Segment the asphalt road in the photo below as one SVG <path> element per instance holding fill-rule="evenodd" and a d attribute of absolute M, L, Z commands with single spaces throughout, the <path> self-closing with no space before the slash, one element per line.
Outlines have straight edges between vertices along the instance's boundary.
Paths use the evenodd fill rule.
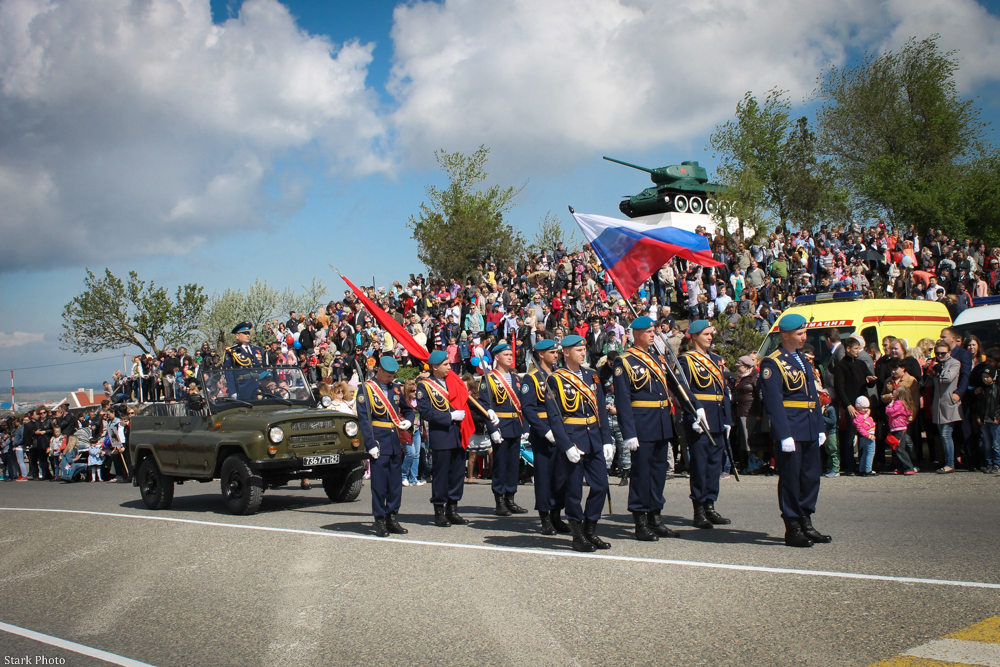
<path fill-rule="evenodd" d="M 129 484 L 0 483 L 0 507 L 64 509 L 95 514 L 0 510 L 0 622 L 156 665 L 868 665 L 999 613 L 1000 589 L 883 579 L 831 577 L 828 572 L 1000 584 L 1000 476 L 957 474 L 824 479 L 815 525 L 835 542 L 804 550 L 783 547 L 773 476 L 725 480 L 718 509 L 733 520 L 732 527 L 709 530 L 692 529 L 686 478 L 668 480 L 664 520 L 680 529 L 682 538 L 642 544 L 630 538 L 625 488 L 612 487 L 617 514 L 602 521 L 598 532 L 614 546 L 599 557 L 576 555 L 565 536 L 541 537 L 535 515 L 495 518 L 488 484 L 468 484 L 462 510 L 473 525 L 440 529 L 431 524 L 430 486 L 404 488 L 400 519 L 411 531 L 397 540 L 381 541 L 372 536 L 368 487 L 356 503 L 329 505 L 322 490 L 269 490 L 259 515 L 238 518 L 225 513 L 216 483 L 180 485 L 170 510 L 150 513 Z M 105 662 L 0 630 L 0 655 L 62 657 L 67 665 L 99 665 Z M 797 572 L 717 568 L 708 564 L 792 569 Z M 521 505 L 531 506 L 531 485 L 517 494 Z"/>

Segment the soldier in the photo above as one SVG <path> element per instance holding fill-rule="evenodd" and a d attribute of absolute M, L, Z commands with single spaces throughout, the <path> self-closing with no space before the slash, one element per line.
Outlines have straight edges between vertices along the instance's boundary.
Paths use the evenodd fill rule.
<path fill-rule="evenodd" d="M 694 509 L 693 526 L 709 529 L 716 525 L 726 525 L 732 522 L 717 513 L 713 505 L 719 494 L 724 451 L 721 438 L 728 437 L 732 425 L 731 395 L 723 375 L 723 358 L 709 351 L 715 330 L 707 320 L 696 320 L 688 326 L 691 348 L 678 359 L 687 386 L 691 388 L 690 396 L 696 412 L 695 416 L 685 413 L 683 421 L 688 444 L 691 497 Z M 708 425 L 711 438 L 704 431 L 704 423 Z"/>
<path fill-rule="evenodd" d="M 547 380 L 558 362 L 560 353 L 552 339 L 541 339 L 533 348 L 536 366 L 521 382 L 521 401 L 523 414 L 529 426 L 529 437 L 534 459 L 534 476 L 535 508 L 540 516 L 543 535 L 567 534 L 571 529 L 562 519 L 560 515 L 565 503 L 566 466 L 561 451 L 553 445 L 555 437 L 549 426 L 545 403 Z"/>
<path fill-rule="evenodd" d="M 590 553 L 598 549 L 610 549 L 611 545 L 596 535 L 596 526 L 601 516 L 608 490 L 607 463 L 612 460 L 615 452 L 607 416 L 604 396 L 597 374 L 591 369 L 582 367 L 586 357 L 585 339 L 575 334 L 562 339 L 565 368 L 558 369 L 547 378 L 546 412 L 556 447 L 564 453 L 569 462 L 566 485 L 566 512 L 573 535 L 573 550 Z M 590 487 L 585 510 L 581 507 L 584 474 Z"/>
<path fill-rule="evenodd" d="M 662 356 L 654 356 L 655 348 L 651 347 L 656 334 L 652 319 L 646 316 L 635 318 L 630 327 L 633 333 L 633 345 L 616 360 L 613 367 L 615 392 L 615 405 L 625 447 L 631 452 L 631 467 L 628 508 L 633 513 L 636 540 L 645 541 L 657 541 L 659 537 L 679 537 L 678 533 L 663 525 L 660 515 L 664 504 L 663 492 L 670 455 L 671 439 L 674 435 L 667 376 Z"/>
<path fill-rule="evenodd" d="M 428 428 L 429 449 L 433 452 L 431 501 L 434 506 L 436 527 L 448 527 L 454 524 L 463 525 L 469 522 L 457 513 L 458 502 L 462 499 L 466 467 L 466 453 L 461 443 L 461 421 L 467 417 L 465 411 L 452 409 L 449 401 L 447 385 L 445 379 L 451 371 L 446 352 L 437 349 L 429 355 L 428 362 L 431 372 L 431 377 L 421 380 L 417 390 L 418 411 Z"/>
<path fill-rule="evenodd" d="M 409 429 L 412 425 L 413 409 L 403 398 L 401 389 L 393 382 L 400 365 L 392 356 L 382 356 L 379 361 L 374 380 L 367 380 L 357 395 L 359 425 L 370 457 L 372 505 L 376 535 L 382 537 L 392 534 L 405 534 L 409 532 L 398 523 L 397 516 L 401 500 L 403 454 L 398 433 Z"/>
<path fill-rule="evenodd" d="M 528 510 L 517 505 L 514 499 L 518 487 L 521 437 L 525 429 L 520 399 L 521 381 L 512 370 L 514 355 L 508 344 L 501 342 L 491 350 L 497 368 L 486 373 L 480 384 L 479 396 L 482 403 L 489 408 L 490 421 L 487 426 L 493 443 L 492 487 L 495 499 L 495 515 L 508 517 L 512 514 L 525 514 Z"/>
<path fill-rule="evenodd" d="M 786 529 L 785 544 L 792 547 L 812 547 L 814 543 L 831 543 L 832 537 L 821 534 L 813 527 L 810 516 L 815 512 L 821 476 L 820 449 L 826 439 L 821 407 L 819 403 L 811 364 L 799 351 L 806 341 L 806 319 L 800 315 L 788 314 L 781 318 L 779 325 L 781 346 L 761 362 L 760 383 L 764 406 L 771 423 L 771 433 L 777 445 L 775 452 L 779 476 L 778 487 L 779 504 Z"/>
<path fill-rule="evenodd" d="M 251 323 L 245 321 L 235 326 L 232 332 L 236 338 L 236 344 L 225 348 L 223 366 L 225 368 L 236 368 L 256 366 L 263 366 L 263 352 L 260 348 L 250 344 Z"/>

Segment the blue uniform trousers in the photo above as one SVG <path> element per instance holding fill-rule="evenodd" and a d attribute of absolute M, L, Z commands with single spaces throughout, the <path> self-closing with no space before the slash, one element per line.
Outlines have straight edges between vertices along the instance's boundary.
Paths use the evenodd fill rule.
<path fill-rule="evenodd" d="M 534 478 L 535 510 L 540 511 L 562 510 L 565 506 L 565 501 L 567 466 L 568 462 L 564 454 L 545 438 L 532 438 L 530 439 L 534 460 Z"/>
<path fill-rule="evenodd" d="M 707 435 L 698 433 L 686 426 L 685 430 L 688 440 L 688 446 L 691 499 L 699 503 L 710 501 L 714 503 L 718 498 L 720 489 L 720 477 L 722 473 L 722 466 L 725 456 L 722 444 L 723 434 L 712 434 L 717 446 L 712 446 Z"/>
<path fill-rule="evenodd" d="M 817 440 L 803 441 L 796 440 L 794 452 L 782 452 L 779 443 L 775 443 L 775 453 L 777 469 L 779 474 L 778 489 L 779 502 L 782 518 L 801 518 L 815 513 L 820 485 L 821 468 L 820 457 L 820 448 Z"/>
<path fill-rule="evenodd" d="M 402 478 L 401 474 L 402 466 L 402 455 L 383 453 L 378 458 L 370 461 L 370 482 L 372 498 L 372 512 L 374 517 L 381 517 L 391 512 L 398 512 L 401 501 Z"/>
<path fill-rule="evenodd" d="M 645 512 L 662 510 L 664 503 L 663 491 L 665 483 L 669 458 L 670 440 L 661 440 L 657 441 L 639 441 L 639 448 L 631 453 L 631 462 L 628 507 L 629 512 Z"/>
<path fill-rule="evenodd" d="M 431 502 L 435 505 L 443 505 L 450 501 L 459 502 L 463 495 L 466 470 L 466 464 L 468 457 L 466 450 L 460 447 L 454 448 L 433 450 L 432 455 L 432 491 Z"/>
<path fill-rule="evenodd" d="M 572 520 L 581 521 L 585 518 L 594 521 L 599 521 L 601 517 L 607 495 L 608 486 L 607 465 L 602 451 L 584 454 L 579 463 L 573 464 L 567 461 L 568 467 L 566 486 L 566 517 Z M 582 506 L 583 482 L 584 473 L 590 488 L 585 511 Z"/>
<path fill-rule="evenodd" d="M 493 443 L 493 464 L 491 486 L 494 493 L 502 494 L 507 493 L 516 493 L 518 487 L 520 454 L 520 437 L 514 438 L 504 438 L 500 444 Z"/>

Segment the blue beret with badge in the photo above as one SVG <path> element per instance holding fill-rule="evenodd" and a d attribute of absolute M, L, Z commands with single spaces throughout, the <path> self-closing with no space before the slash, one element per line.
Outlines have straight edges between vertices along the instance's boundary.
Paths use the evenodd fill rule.
<path fill-rule="evenodd" d="M 382 356 L 379 360 L 380 367 L 385 371 L 389 373 L 395 373 L 399 370 L 399 365 L 396 359 L 391 356 Z"/>
<path fill-rule="evenodd" d="M 436 350 L 430 354 L 428 360 L 428 364 L 431 366 L 435 366 L 447 360 L 447 355 L 444 351 Z"/>
<path fill-rule="evenodd" d="M 249 333 L 252 329 L 252 323 L 245 321 L 238 324 L 233 328 L 231 333 L 235 335 L 239 333 Z"/>
<path fill-rule="evenodd" d="M 533 350 L 539 352 L 549 350 L 555 348 L 556 344 L 554 340 L 550 339 L 541 339 L 534 346 Z"/>
<path fill-rule="evenodd" d="M 698 334 L 702 332 L 711 326 L 711 323 L 707 320 L 696 320 L 691 322 L 688 328 L 688 333 L 693 335 Z"/>
<path fill-rule="evenodd" d="M 646 316 L 640 316 L 633 320 L 629 327 L 630 329 L 637 330 L 646 329 L 650 328 L 654 326 L 654 322 L 650 317 Z"/>
<path fill-rule="evenodd" d="M 505 342 L 501 342 L 493 348 L 492 347 L 492 352 L 494 356 L 498 354 L 503 351 L 510 350 L 510 346 Z"/>
<path fill-rule="evenodd" d="M 796 314 L 786 314 L 779 322 L 779 330 L 783 332 L 792 332 L 804 328 L 806 325 L 806 320 L 802 315 Z"/>
<path fill-rule="evenodd" d="M 584 338 L 578 335 L 573 334 L 563 338 L 560 343 L 561 347 L 565 349 L 579 345 L 585 342 Z"/>

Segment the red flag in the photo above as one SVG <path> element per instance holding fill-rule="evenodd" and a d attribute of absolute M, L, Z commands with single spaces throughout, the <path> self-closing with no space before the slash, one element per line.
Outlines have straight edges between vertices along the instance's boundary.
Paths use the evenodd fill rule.
<path fill-rule="evenodd" d="M 346 276 L 340 275 L 345 281 L 361 302 L 384 329 L 390 333 L 414 358 L 426 363 L 430 353 L 415 340 L 403 326 L 366 296 Z M 449 402 L 453 409 L 466 411 L 468 417 L 461 422 L 461 443 L 464 448 L 468 448 L 469 438 L 476 431 L 470 411 L 469 394 L 464 382 L 458 375 L 451 371 L 446 379 Z"/>

